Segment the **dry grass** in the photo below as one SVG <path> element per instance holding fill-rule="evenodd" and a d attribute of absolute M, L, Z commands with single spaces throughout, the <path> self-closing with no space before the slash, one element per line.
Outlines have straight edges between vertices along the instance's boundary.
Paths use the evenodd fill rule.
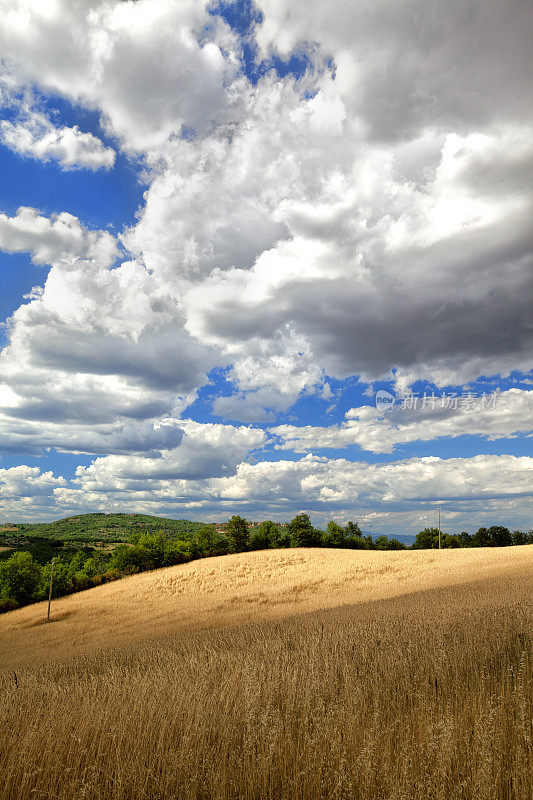
<path fill-rule="evenodd" d="M 404 551 L 394 552 L 306 549 L 264 551 L 199 560 L 187 564 L 140 574 L 53 601 L 52 610 L 53 624 L 45 625 L 47 603 L 43 602 L 0 615 L 0 668 L 18 668 L 23 665 L 39 665 L 44 658 L 60 661 L 78 654 L 92 654 L 97 650 L 147 641 L 189 630 L 239 624 L 250 621 L 280 619 L 289 615 L 396 596 L 406 593 L 507 574 L 510 570 L 533 568 L 533 545 L 518 547 L 431 551 Z"/>
<path fill-rule="evenodd" d="M 5 615 L 12 649 L 0 681 L 2 745 L 0 749 L 1 795 L 5 800 L 90 798 L 94 800 L 422 800 L 524 800 L 531 796 L 531 649 L 529 613 L 532 547 L 485 553 L 494 573 L 484 576 L 482 565 L 455 551 L 436 563 L 427 553 L 338 554 L 343 566 L 336 569 L 329 553 L 324 553 L 323 572 L 310 577 L 304 562 L 287 562 L 285 572 L 276 560 L 279 603 L 272 611 L 284 618 L 234 625 L 231 598 L 249 598 L 253 612 L 269 607 L 276 588 L 264 576 L 261 590 L 268 602 L 257 599 L 244 566 L 259 570 L 261 554 L 227 558 L 226 618 L 219 616 L 217 629 L 205 629 L 203 602 L 220 606 L 225 559 L 215 559 L 128 580 L 136 621 L 148 601 L 146 588 L 152 587 L 150 631 L 126 645 L 130 632 L 122 606 L 114 618 L 100 616 L 100 635 L 114 639 L 108 649 L 74 646 L 71 658 L 44 663 L 51 652 L 49 635 L 70 637 L 69 616 L 49 626 L 20 627 L 24 609 Z M 198 569 L 215 570 L 212 583 L 205 584 L 206 600 L 196 588 L 198 629 L 185 631 L 168 624 L 167 603 L 185 603 L 184 594 L 171 589 L 177 575 L 189 576 L 188 587 L 201 587 Z M 353 581 L 348 572 L 359 567 L 364 590 L 357 605 L 341 606 L 341 598 Z M 117 583 L 66 600 L 96 597 L 104 607 L 105 592 L 121 587 Z M 33 658 L 27 658 L 26 635 L 37 635 Z M 463 577 L 452 582 L 453 555 Z M 292 569 L 301 576 L 292 583 L 286 573 Z M 374 563 L 374 582 L 365 570 Z M 368 599 L 381 590 L 383 599 Z M 11 670 L 16 663 L 18 687 Z"/>

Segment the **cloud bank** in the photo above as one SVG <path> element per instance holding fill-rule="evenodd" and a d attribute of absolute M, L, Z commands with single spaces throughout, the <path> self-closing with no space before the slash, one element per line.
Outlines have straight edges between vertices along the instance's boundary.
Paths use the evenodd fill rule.
<path fill-rule="evenodd" d="M 416 441 L 434 442 L 436 454 L 444 440 L 461 437 L 484 442 L 524 436 L 531 428 L 531 390 L 503 385 L 495 407 L 477 415 L 467 410 L 411 414 L 397 411 L 383 419 L 367 404 L 356 405 L 337 426 L 297 418 L 306 401 L 335 400 L 329 385 L 391 381 L 403 389 L 420 379 L 437 387 L 462 386 L 488 375 L 498 383 L 531 370 L 533 277 L 533 107 L 525 102 L 533 71 L 530 41 L 533 8 L 525 2 L 336 0 L 326 6 L 295 0 L 258 0 L 244 35 L 209 2 L 165 0 L 30 3 L 0 0 L 4 85 L 13 117 L 0 123 L 1 141 L 17 153 L 67 168 L 113 169 L 117 153 L 135 163 L 146 188 L 140 213 L 117 234 L 91 228 L 65 208 L 48 215 L 27 205 L 14 214 L 0 213 L 0 249 L 25 254 L 47 270 L 7 323 L 7 343 L 0 357 L 0 427 L 4 451 L 11 453 L 67 452 L 99 455 L 68 484 L 51 487 L 50 508 L 128 502 L 171 511 L 182 506 L 211 514 L 241 502 L 244 508 L 287 515 L 307 504 L 321 512 L 354 509 L 370 516 L 382 504 L 407 502 L 403 488 L 419 470 L 413 489 L 415 501 L 430 502 L 429 475 L 439 474 L 434 490 L 458 503 L 496 502 L 507 514 L 525 514 L 524 462 L 509 455 L 477 456 L 473 443 L 463 459 L 404 460 L 381 465 L 316 456 L 316 450 L 357 445 L 365 452 L 386 454 Z M 101 135 L 53 119 L 27 100 L 38 95 L 97 112 Z M 274 447 L 310 454 L 303 459 L 276 462 Z M 211 388 L 209 404 L 192 420 L 191 404 Z M 497 470 L 482 491 L 480 474 L 489 465 Z M 279 67 L 297 55 L 301 70 Z M 213 376 L 222 370 L 225 384 L 217 389 Z M 510 491 L 509 474 L 524 491 Z"/>

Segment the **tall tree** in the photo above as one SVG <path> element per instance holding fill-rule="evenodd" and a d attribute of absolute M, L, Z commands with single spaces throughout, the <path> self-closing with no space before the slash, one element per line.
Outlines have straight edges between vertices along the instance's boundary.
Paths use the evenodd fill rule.
<path fill-rule="evenodd" d="M 243 518 L 237 515 L 233 515 L 228 521 L 227 534 L 230 544 L 230 550 L 235 553 L 246 551 L 249 547 L 250 542 L 249 527 L 247 521 Z"/>
<path fill-rule="evenodd" d="M 313 527 L 307 514 L 301 513 L 291 520 L 288 527 L 292 547 L 308 547 L 320 545 L 320 536 Z"/>
<path fill-rule="evenodd" d="M 349 521 L 345 527 L 345 532 L 348 537 L 361 537 L 362 533 L 358 524 L 353 522 L 354 521 Z"/>
<path fill-rule="evenodd" d="M 341 548 L 345 546 L 345 537 L 346 539 L 345 531 L 342 527 L 333 521 L 327 523 L 327 532 L 324 538 L 326 546 Z"/>

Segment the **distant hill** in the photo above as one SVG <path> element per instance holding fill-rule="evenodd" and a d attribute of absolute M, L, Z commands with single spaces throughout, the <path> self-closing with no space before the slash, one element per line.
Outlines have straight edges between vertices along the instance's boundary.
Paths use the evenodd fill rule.
<path fill-rule="evenodd" d="M 149 533 L 162 532 L 174 536 L 178 534 L 186 538 L 195 534 L 204 527 L 205 523 L 139 514 L 113 513 L 91 513 L 69 517 L 48 523 L 8 523 L 0 527 L 0 534 L 28 538 L 36 537 L 66 541 L 77 541 L 92 542 L 96 541 L 113 542 L 126 542 L 133 533 Z"/>
<path fill-rule="evenodd" d="M 387 533 L 386 536 L 391 539 L 395 539 L 404 544 L 408 546 L 414 543 L 416 539 L 416 534 L 405 534 Z M 370 535 L 374 540 L 380 535 L 380 531 L 372 529 L 362 531 L 362 535 L 366 536 Z"/>

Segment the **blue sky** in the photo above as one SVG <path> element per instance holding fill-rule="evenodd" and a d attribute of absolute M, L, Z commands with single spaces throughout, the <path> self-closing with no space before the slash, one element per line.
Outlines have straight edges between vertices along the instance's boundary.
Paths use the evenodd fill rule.
<path fill-rule="evenodd" d="M 403 0 L 390 19 L 364 2 L 337 0 L 326 10 L 290 0 L 285 13 L 272 1 L 185 5 L 152 0 L 114 5 L 107 15 L 99 3 L 70 5 L 59 0 L 46 12 L 33 9 L 23 27 L 14 12 L 0 35 L 4 56 L 0 86 L 0 292 L 2 392 L 0 396 L 0 518 L 49 519 L 92 510 L 132 510 L 184 518 L 221 519 L 238 512 L 257 519 L 286 519 L 304 509 L 317 521 L 356 519 L 375 532 L 411 534 L 431 523 L 439 501 L 450 532 L 492 523 L 531 529 L 531 389 L 531 216 L 532 121 L 519 95 L 528 78 L 526 8 L 497 4 L 481 18 L 476 6 L 455 14 L 441 6 L 418 27 L 402 12 Z M 386 412 L 376 407 L 376 391 L 389 391 L 395 403 Z M 490 30 L 498 32 L 502 50 L 487 52 Z M 456 76 L 458 58 L 471 66 L 467 77 Z M 433 34 L 443 41 L 433 52 Z"/>

